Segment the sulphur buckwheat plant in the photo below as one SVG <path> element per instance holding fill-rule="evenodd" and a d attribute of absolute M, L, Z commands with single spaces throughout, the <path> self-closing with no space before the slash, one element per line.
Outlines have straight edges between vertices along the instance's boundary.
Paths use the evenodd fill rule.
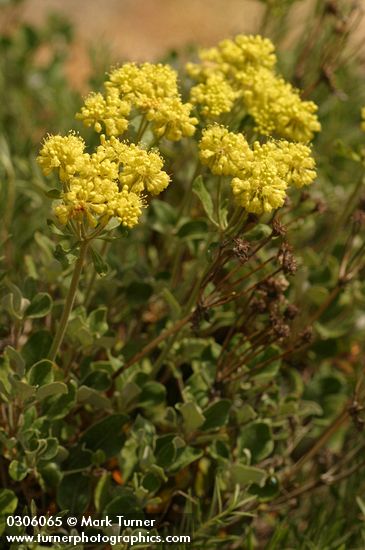
<path fill-rule="evenodd" d="M 12 25 L 0 39 L 0 89 L 8 101 L 0 114 L 0 246 L 0 549 L 58 548 L 65 540 L 81 550 L 130 546 L 138 535 L 138 547 L 162 550 L 173 535 L 173 547 L 212 550 L 359 549 L 364 547 L 364 329 L 365 285 L 364 98 L 363 77 L 353 33 L 361 15 L 356 2 L 318 1 L 303 29 L 292 27 L 295 0 L 261 0 L 263 16 L 256 34 L 231 36 L 210 47 L 173 52 L 159 61 L 118 63 L 101 49 L 90 57 L 93 67 L 84 98 L 70 86 L 62 71 L 73 36 L 67 23 L 53 17 L 39 28 L 20 21 L 21 9 L 10 11 Z M 120 518 L 141 523 L 118 525 Z M 79 520 L 70 527 L 66 519 Z"/>

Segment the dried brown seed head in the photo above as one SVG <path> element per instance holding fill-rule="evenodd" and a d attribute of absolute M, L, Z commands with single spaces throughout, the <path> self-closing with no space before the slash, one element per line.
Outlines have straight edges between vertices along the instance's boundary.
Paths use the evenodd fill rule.
<path fill-rule="evenodd" d="M 283 242 L 281 246 L 278 253 L 278 260 L 281 264 L 283 268 L 284 273 L 291 275 L 295 274 L 297 270 L 297 262 L 292 252 L 292 248 L 287 242 Z"/>
<path fill-rule="evenodd" d="M 311 342 L 313 335 L 313 330 L 311 326 L 309 326 L 301 332 L 298 336 L 297 348 L 298 347 L 300 347 Z"/>
<path fill-rule="evenodd" d="M 233 240 L 234 244 L 233 249 L 232 249 L 235 255 L 237 256 L 241 263 L 244 263 L 248 261 L 251 248 L 251 246 L 249 242 L 243 239 L 239 238 L 234 238 Z"/>
<path fill-rule="evenodd" d="M 293 304 L 289 304 L 285 310 L 284 313 L 284 318 L 288 320 L 292 320 L 297 316 L 299 312 L 299 308 Z"/>
<path fill-rule="evenodd" d="M 272 222 L 272 232 L 273 236 L 285 236 L 285 235 L 287 231 L 286 226 L 283 224 L 278 220 L 274 218 L 274 219 Z"/>

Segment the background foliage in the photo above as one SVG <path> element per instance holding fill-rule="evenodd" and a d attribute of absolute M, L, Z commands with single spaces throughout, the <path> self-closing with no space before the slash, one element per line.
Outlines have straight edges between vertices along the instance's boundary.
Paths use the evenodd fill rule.
<path fill-rule="evenodd" d="M 1 37 L 1 94 L 8 99 L 0 114 L 1 309 L 0 318 L 2 361 L 0 374 L 1 514 L 20 511 L 120 514 L 155 514 L 166 522 L 168 533 L 194 531 L 193 548 L 350 549 L 365 547 L 364 448 L 362 404 L 364 396 L 364 252 L 363 135 L 360 128 L 360 108 L 365 104 L 361 58 L 349 39 L 358 19 L 357 5 L 346 2 L 318 2 L 303 33 L 290 48 L 284 47 L 290 2 L 268 2 L 261 32 L 276 40 L 283 74 L 317 103 L 323 130 L 313 144 L 320 175 L 308 194 L 297 192 L 278 214 L 287 236 L 278 233 L 269 217 L 253 221 L 243 236 L 250 246 L 249 262 L 242 262 L 240 243 L 231 239 L 224 247 L 226 262 L 220 262 L 219 235 L 210 220 L 212 191 L 207 177 L 195 179 L 191 152 L 178 145 L 164 151 L 175 175 L 174 185 L 150 205 L 143 223 L 130 232 L 118 229 L 112 242 L 99 242 L 83 278 L 58 364 L 46 359 L 71 275 L 75 252 L 50 220 L 49 186 L 34 163 L 39 141 L 46 132 L 64 132 L 74 125 L 73 117 L 82 99 L 70 89 L 63 70 L 73 30 L 68 23 L 52 16 L 41 29 L 23 24 Z M 299 270 L 283 286 L 277 252 L 285 239 L 293 246 Z M 277 301 L 290 333 L 279 334 L 268 305 Z M 214 307 L 198 299 L 203 290 L 228 300 Z M 36 55 L 45 44 L 48 50 L 48 61 L 40 66 Z M 100 86 L 103 79 L 99 65 L 94 72 L 93 88 Z M 240 277 L 241 299 L 229 298 Z M 180 57 L 172 54 L 167 61 L 182 68 Z M 189 204 L 180 205 L 184 193 Z M 194 181 L 191 194 L 187 180 Z"/>

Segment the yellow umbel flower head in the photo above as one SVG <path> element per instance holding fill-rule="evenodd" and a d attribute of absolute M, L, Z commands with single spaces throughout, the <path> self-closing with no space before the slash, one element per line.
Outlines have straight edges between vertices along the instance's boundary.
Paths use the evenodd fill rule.
<path fill-rule="evenodd" d="M 241 84 L 243 91 L 243 99 L 248 112 L 255 119 L 257 131 L 263 135 L 275 135 L 295 141 L 307 142 L 313 139 L 314 133 L 320 131 L 321 127 L 316 115 L 317 107 L 312 101 L 302 101 L 297 90 L 288 83 L 268 70 L 264 68 L 256 70 L 251 69 L 236 76 L 237 80 Z"/>
<path fill-rule="evenodd" d="M 201 64 L 187 64 L 187 72 L 195 80 L 199 82 L 192 90 L 192 102 L 205 106 L 206 114 L 214 113 L 216 117 L 225 112 L 233 91 L 236 100 L 248 114 L 252 116 L 256 124 L 255 129 L 262 135 L 279 137 L 305 143 L 310 141 L 316 132 L 320 131 L 321 127 L 316 115 L 317 107 L 312 101 L 302 101 L 298 91 L 289 83 L 275 73 L 276 57 L 274 53 L 274 47 L 270 40 L 257 36 L 249 36 L 239 35 L 233 40 L 224 40 L 215 48 L 202 50 L 199 55 Z M 214 80 L 220 81 L 221 95 L 215 88 L 213 84 Z M 223 89 L 225 88 L 227 99 L 223 101 Z"/>
<path fill-rule="evenodd" d="M 223 126 L 215 124 L 209 127 L 203 131 L 201 140 L 199 143 L 199 157 L 202 163 L 208 166 L 213 174 L 218 175 L 236 175 L 243 162 L 249 161 L 253 158 L 253 154 L 246 140 L 242 134 L 235 134 Z"/>
<path fill-rule="evenodd" d="M 158 103 L 160 99 L 176 96 L 178 94 L 177 81 L 177 73 L 169 65 L 145 63 L 139 65 L 135 63 L 126 63 L 121 67 L 112 71 L 109 75 L 109 80 L 105 82 L 106 89 L 116 88 L 123 99 L 137 106 L 142 109 L 147 110 Z"/>
<path fill-rule="evenodd" d="M 80 112 L 76 114 L 76 118 L 82 120 L 86 126 L 91 126 L 98 132 L 105 131 L 108 136 L 120 136 L 128 129 L 128 116 L 139 114 L 148 122 L 152 123 L 152 130 L 157 138 L 164 137 L 175 142 L 185 136 L 190 137 L 195 131 L 198 119 L 189 115 L 193 106 L 189 103 L 182 103 L 177 84 L 177 73 L 169 65 L 145 63 L 139 65 L 135 63 L 128 63 L 109 73 L 109 78 L 105 83 L 105 95 L 98 93 L 91 93 L 85 100 Z"/>
<path fill-rule="evenodd" d="M 123 186 L 122 189 L 111 203 L 113 214 L 124 226 L 131 228 L 137 224 L 142 213 L 142 209 L 145 205 L 141 196 L 129 190 L 127 186 Z"/>
<path fill-rule="evenodd" d="M 224 63 L 227 63 L 231 68 L 233 67 L 237 70 L 246 70 L 248 66 L 255 67 L 263 67 L 272 68 L 276 63 L 276 57 L 274 51 L 274 45 L 269 39 L 256 35 L 238 35 L 233 40 L 227 39 L 220 42 L 218 46 L 219 53 Z"/>
<path fill-rule="evenodd" d="M 293 185 L 298 188 L 312 184 L 317 175 L 315 161 L 310 147 L 301 143 L 291 143 L 283 140 L 275 143 L 274 147 L 278 150 L 278 160 L 281 164 L 284 176 L 288 185 Z"/>
<path fill-rule="evenodd" d="M 220 73 L 229 78 L 234 76 L 237 71 L 245 71 L 250 68 L 254 68 L 265 67 L 269 69 L 273 68 L 276 63 L 276 57 L 274 51 L 274 45 L 269 39 L 256 35 L 238 35 L 233 40 L 227 39 L 220 42 L 217 47 L 199 50 L 200 64 L 187 63 L 186 67 L 188 74 L 193 78 L 199 80 L 204 80 L 213 74 Z"/>
<path fill-rule="evenodd" d="M 248 212 L 258 215 L 269 212 L 278 208 L 284 204 L 287 189 L 290 184 L 299 187 L 312 183 L 316 176 L 315 167 L 315 162 L 311 155 L 311 150 L 308 146 L 298 143 L 291 143 L 283 140 L 281 141 L 270 141 L 262 145 L 258 141 L 253 144 L 253 155 L 251 159 L 246 156 L 246 161 L 241 163 L 239 174 L 232 180 L 231 185 L 236 203 L 244 208 Z"/>
<path fill-rule="evenodd" d="M 109 79 L 105 84 L 109 94 L 113 90 L 121 100 L 128 102 L 132 107 L 143 114 L 148 122 L 152 122 L 152 130 L 157 138 L 164 137 L 175 142 L 185 136 L 191 136 L 195 131 L 195 126 L 198 122 L 197 118 L 189 116 L 193 105 L 189 103 L 183 103 L 179 94 L 177 84 L 177 72 L 167 65 L 146 63 L 138 65 L 134 63 L 128 63 L 110 73 Z"/>
<path fill-rule="evenodd" d="M 170 179 L 166 172 L 162 171 L 163 161 L 160 155 L 156 152 L 148 152 L 133 144 L 125 147 L 121 154 L 120 158 L 123 168 L 119 175 L 119 181 L 130 190 L 139 193 L 148 192 L 154 195 L 158 195 L 168 186 Z"/>
<path fill-rule="evenodd" d="M 115 136 L 122 135 L 128 127 L 128 118 L 131 108 L 129 103 L 120 99 L 118 91 L 113 88 L 109 88 L 105 97 L 100 93 L 92 93 L 87 96 L 80 112 L 76 114 L 76 119 L 82 120 L 86 126 L 93 127 L 96 132 L 100 133 L 104 126 L 106 134 L 110 136 Z"/>
<path fill-rule="evenodd" d="M 113 217 L 117 218 L 124 226 L 131 227 L 137 223 L 144 206 L 144 192 L 157 194 L 167 187 L 170 178 L 162 169 L 163 162 L 158 153 L 146 151 L 134 145 L 123 143 L 111 136 L 110 141 L 101 135 L 101 143 L 91 155 L 83 152 L 85 144 L 79 137 L 77 143 L 79 147 L 76 153 L 70 153 L 70 144 L 76 136 L 71 135 L 64 138 L 60 136 L 49 136 L 45 141 L 38 159 L 44 173 L 49 174 L 52 169 L 56 169 L 63 174 L 61 199 L 55 206 L 54 211 L 61 224 L 65 224 L 72 220 L 86 223 L 89 227 L 103 226 Z M 71 170 L 68 169 L 67 162 L 70 162 Z"/>
<path fill-rule="evenodd" d="M 224 77 L 223 75 L 216 73 L 208 77 L 206 81 L 195 86 L 191 90 L 191 95 L 190 95 L 192 103 L 200 106 L 202 114 L 207 117 L 214 118 L 224 113 L 230 112 L 236 99 L 240 94 L 234 90 Z"/>
<path fill-rule="evenodd" d="M 364 130 L 365 132 L 365 107 L 363 107 L 361 111 L 361 115 L 363 120 L 361 126 L 362 130 Z"/>
<path fill-rule="evenodd" d="M 45 175 L 49 175 L 55 169 L 59 169 L 59 176 L 62 182 L 70 175 L 74 174 L 77 170 L 85 148 L 85 143 L 83 139 L 71 131 L 67 136 L 55 135 L 47 137 L 44 142 L 39 154 L 37 161 Z"/>
<path fill-rule="evenodd" d="M 180 97 L 174 97 L 172 98 L 167 98 L 156 107 L 149 110 L 146 117 L 150 121 L 152 122 L 152 130 L 157 137 L 165 137 L 172 141 L 177 141 L 184 137 L 191 137 L 195 131 L 195 126 L 198 122 L 198 119 L 189 115 L 192 108 L 191 103 L 182 103 Z"/>
<path fill-rule="evenodd" d="M 253 159 L 247 162 L 242 168 L 239 177 L 233 178 L 231 185 L 235 200 L 238 205 L 243 207 L 247 212 L 259 215 L 267 213 L 280 207 L 284 204 L 286 194 L 287 184 L 281 175 L 280 164 L 270 147 L 261 146 L 259 142 L 254 142 Z"/>

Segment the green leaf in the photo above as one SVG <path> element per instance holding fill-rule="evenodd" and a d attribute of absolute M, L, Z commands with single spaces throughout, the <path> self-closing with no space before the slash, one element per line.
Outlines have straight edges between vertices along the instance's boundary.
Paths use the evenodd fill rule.
<path fill-rule="evenodd" d="M 125 487 L 119 489 L 118 496 L 111 500 L 104 509 L 103 513 L 113 518 L 122 515 L 126 518 L 136 519 L 144 517 L 142 509 L 139 503 L 137 498 L 132 489 Z"/>
<path fill-rule="evenodd" d="M 5 515 L 14 513 L 16 509 L 18 504 L 18 500 L 16 496 L 13 491 L 6 489 L 0 489 L 0 517 Z"/>
<path fill-rule="evenodd" d="M 17 460 L 12 460 L 9 466 L 9 474 L 12 479 L 16 481 L 20 481 L 24 479 L 27 475 L 28 473 L 28 469 L 25 464 L 22 463 Z"/>
<path fill-rule="evenodd" d="M 82 347 L 86 348 L 93 345 L 95 341 L 95 337 L 91 332 L 88 320 L 86 317 L 86 312 L 81 308 L 76 308 L 72 313 L 67 328 L 67 335 L 70 340 L 77 343 L 77 345 L 81 344 Z"/>
<path fill-rule="evenodd" d="M 103 450 L 107 458 L 114 456 L 119 452 L 123 445 L 125 440 L 125 437 L 123 433 L 123 428 L 128 419 L 127 415 L 119 414 L 114 414 L 96 423 L 86 430 L 86 432 L 80 437 L 80 444 L 85 446 L 86 449 L 96 451 L 99 449 Z"/>
<path fill-rule="evenodd" d="M 42 330 L 32 334 L 24 346 L 22 350 L 22 355 L 25 360 L 27 366 L 30 366 L 47 357 L 52 344 L 53 339 L 49 331 Z"/>
<path fill-rule="evenodd" d="M 107 319 L 107 308 L 103 306 L 91 312 L 88 318 L 88 321 L 91 332 L 96 336 L 99 337 L 106 333 L 108 329 Z"/>
<path fill-rule="evenodd" d="M 163 468 L 167 468 L 174 460 L 177 452 L 177 448 L 175 440 L 175 434 L 170 434 L 163 436 L 159 437 L 156 441 L 156 447 L 155 451 L 156 461 L 157 465 Z"/>
<path fill-rule="evenodd" d="M 151 472 L 149 472 L 144 476 L 142 481 L 142 485 L 150 494 L 154 493 L 160 489 L 161 485 L 161 480 L 158 476 Z"/>
<path fill-rule="evenodd" d="M 204 453 L 201 449 L 198 449 L 190 446 L 186 446 L 178 455 L 177 458 L 173 462 L 168 468 L 171 473 L 175 473 L 187 467 L 188 465 L 202 457 Z"/>
<path fill-rule="evenodd" d="M 53 370 L 54 364 L 52 361 L 45 359 L 38 362 L 32 366 L 27 374 L 27 378 L 30 384 L 34 386 L 44 386 L 45 384 L 49 384 L 53 382 L 54 376 Z"/>
<path fill-rule="evenodd" d="M 344 336 L 345 334 L 349 332 L 350 328 L 345 324 L 347 323 L 337 324 L 333 323 L 333 325 L 328 324 L 326 325 L 317 321 L 314 325 L 316 331 L 323 340 L 328 340 L 340 338 Z"/>
<path fill-rule="evenodd" d="M 143 385 L 141 393 L 138 399 L 138 406 L 145 408 L 153 407 L 160 404 L 164 402 L 166 395 L 166 387 L 158 382 L 150 381 Z"/>
<path fill-rule="evenodd" d="M 271 227 L 265 224 L 259 223 L 254 226 L 254 228 L 244 234 L 244 238 L 249 241 L 254 241 L 263 239 L 271 235 L 272 231 Z"/>
<path fill-rule="evenodd" d="M 171 316 L 172 319 L 175 320 L 179 319 L 181 316 L 181 306 L 171 292 L 167 287 L 166 287 L 162 289 L 161 294 L 168 304 L 170 308 Z"/>
<path fill-rule="evenodd" d="M 54 396 L 60 395 L 68 393 L 68 389 L 65 383 L 56 381 L 57 382 L 52 382 L 44 385 L 39 388 L 36 393 L 36 398 L 39 402 L 49 397 Z"/>
<path fill-rule="evenodd" d="M 61 480 L 61 474 L 60 469 L 58 464 L 54 462 L 48 462 L 38 468 L 43 479 L 47 486 L 53 489 L 57 488 Z"/>
<path fill-rule="evenodd" d="M 239 464 L 233 464 L 230 468 L 230 472 L 233 482 L 241 485 L 245 485 L 253 483 L 262 484 L 266 477 L 266 472 L 262 469 L 237 463 Z"/>
<path fill-rule="evenodd" d="M 99 253 L 92 247 L 90 249 L 91 255 L 91 257 L 96 273 L 101 276 L 105 276 L 109 271 L 109 265 Z"/>
<path fill-rule="evenodd" d="M 305 296 L 308 300 L 309 302 L 314 304 L 315 305 L 319 306 L 325 301 L 328 296 L 329 292 L 328 289 L 322 286 L 318 285 L 314 285 L 309 288 L 305 294 Z"/>
<path fill-rule="evenodd" d="M 136 306 L 144 305 L 148 300 L 153 293 L 153 289 L 151 285 L 138 281 L 133 281 L 126 289 L 126 294 L 128 297 L 128 304 Z"/>
<path fill-rule="evenodd" d="M 271 430 L 269 426 L 266 422 L 256 421 L 242 428 L 238 440 L 239 452 L 243 452 L 244 449 L 249 449 L 252 457 L 252 461 L 256 463 L 265 458 L 271 453 L 274 447 Z"/>
<path fill-rule="evenodd" d="M 245 404 L 236 411 L 236 414 L 238 422 L 242 424 L 254 419 L 257 415 L 257 414 L 253 408 L 249 404 Z"/>
<path fill-rule="evenodd" d="M 274 476 L 270 476 L 266 481 L 263 487 L 257 484 L 252 484 L 249 490 L 250 494 L 253 494 L 257 496 L 262 500 L 267 501 L 265 500 L 270 500 L 278 494 L 279 490 L 279 484 L 278 479 Z"/>
<path fill-rule="evenodd" d="M 110 502 L 110 498 L 112 491 L 113 483 L 112 478 L 110 472 L 103 472 L 100 477 L 96 484 L 94 492 L 94 504 L 97 512 L 101 513 L 106 505 Z"/>
<path fill-rule="evenodd" d="M 152 223 L 152 226 L 155 231 L 162 233 L 166 233 L 166 229 L 170 227 L 175 227 L 177 217 L 174 208 L 164 201 L 154 199 L 151 203 L 151 211 L 156 219 L 156 221 Z"/>
<path fill-rule="evenodd" d="M 362 161 L 362 157 L 351 147 L 343 141 L 341 139 L 337 139 L 334 143 L 334 151 L 337 155 L 346 159 L 348 159 L 355 162 L 360 162 Z"/>
<path fill-rule="evenodd" d="M 60 484 L 57 493 L 57 501 L 60 509 L 67 510 L 72 514 L 76 514 L 80 515 L 85 512 L 89 504 L 92 493 L 92 487 L 90 478 L 77 472 L 76 474 L 65 475 Z"/>
<path fill-rule="evenodd" d="M 60 199 L 61 197 L 61 192 L 60 190 L 56 188 L 53 188 L 45 192 L 45 194 L 48 198 L 55 199 Z"/>
<path fill-rule="evenodd" d="M 20 353 L 11 346 L 7 346 L 5 349 L 4 355 L 8 358 L 10 364 L 14 369 L 19 376 L 23 376 L 25 368 L 25 362 L 23 358 Z"/>
<path fill-rule="evenodd" d="M 19 378 L 15 375 L 9 377 L 10 382 L 12 387 L 12 392 L 13 397 L 17 396 L 20 400 L 25 401 L 34 395 L 35 391 L 34 387 L 23 381 L 18 379 Z"/>
<path fill-rule="evenodd" d="M 208 231 L 208 227 L 205 220 L 192 220 L 194 221 L 189 221 L 183 224 L 178 231 L 177 236 L 182 239 L 189 240 L 206 239 Z"/>
<path fill-rule="evenodd" d="M 190 433 L 198 429 L 206 420 L 200 408 L 196 403 L 190 401 L 182 404 L 178 404 L 177 408 L 183 417 L 184 423 L 184 427 L 187 433 Z"/>
<path fill-rule="evenodd" d="M 30 318 L 40 318 L 45 316 L 51 311 L 53 302 L 51 296 L 47 293 L 38 293 L 32 300 L 30 304 L 25 311 L 25 315 Z"/>
<path fill-rule="evenodd" d="M 110 387 L 111 383 L 110 375 L 106 372 L 98 371 L 93 371 L 88 374 L 85 379 L 82 380 L 82 385 L 100 391 L 105 391 Z"/>
<path fill-rule="evenodd" d="M 64 416 L 68 414 L 76 402 L 76 382 L 70 381 L 67 386 L 61 382 L 54 382 L 38 389 L 37 394 L 43 398 L 45 393 L 47 398 L 51 395 L 50 400 L 46 402 L 45 412 L 46 416 L 53 419 L 63 418 Z"/>
<path fill-rule="evenodd" d="M 203 412 L 205 419 L 204 423 L 200 429 L 204 431 L 220 428 L 227 423 L 231 406 L 231 400 L 222 399 L 214 403 L 207 408 Z"/>
<path fill-rule="evenodd" d="M 16 320 L 21 320 L 23 317 L 22 309 L 21 307 L 21 303 L 19 304 L 16 297 L 13 293 L 9 293 L 4 296 L 1 299 L 0 303 L 3 309 L 7 311 L 12 318 Z"/>
<path fill-rule="evenodd" d="M 205 212 L 210 220 L 214 225 L 218 226 L 218 224 L 214 218 L 214 206 L 213 201 L 210 194 L 206 188 L 202 176 L 200 175 L 194 180 L 192 188 L 194 193 L 197 195 L 201 202 Z"/>
<path fill-rule="evenodd" d="M 55 248 L 53 252 L 53 255 L 55 259 L 59 262 L 64 269 L 66 269 L 76 260 L 76 256 L 68 251 L 70 250 L 65 250 L 61 244 L 59 242 Z"/>
<path fill-rule="evenodd" d="M 108 398 L 107 398 L 98 391 L 94 389 L 84 385 L 79 387 L 77 394 L 77 400 L 83 403 L 87 403 L 99 409 L 110 409 L 110 402 Z"/>
<path fill-rule="evenodd" d="M 54 437 L 51 437 L 46 440 L 46 445 L 43 450 L 41 454 L 41 457 L 42 461 L 47 461 L 52 459 L 57 455 L 59 448 L 59 444 L 58 439 Z"/>
<path fill-rule="evenodd" d="M 281 365 L 281 360 L 276 358 L 280 355 L 280 347 L 273 345 L 267 347 L 263 352 L 258 354 L 253 360 L 249 361 L 249 367 L 250 369 L 261 363 L 272 359 L 272 362 L 268 362 L 267 366 L 259 369 L 257 373 L 253 374 L 252 377 L 255 381 L 259 381 L 263 383 L 273 379 L 277 374 Z"/>

